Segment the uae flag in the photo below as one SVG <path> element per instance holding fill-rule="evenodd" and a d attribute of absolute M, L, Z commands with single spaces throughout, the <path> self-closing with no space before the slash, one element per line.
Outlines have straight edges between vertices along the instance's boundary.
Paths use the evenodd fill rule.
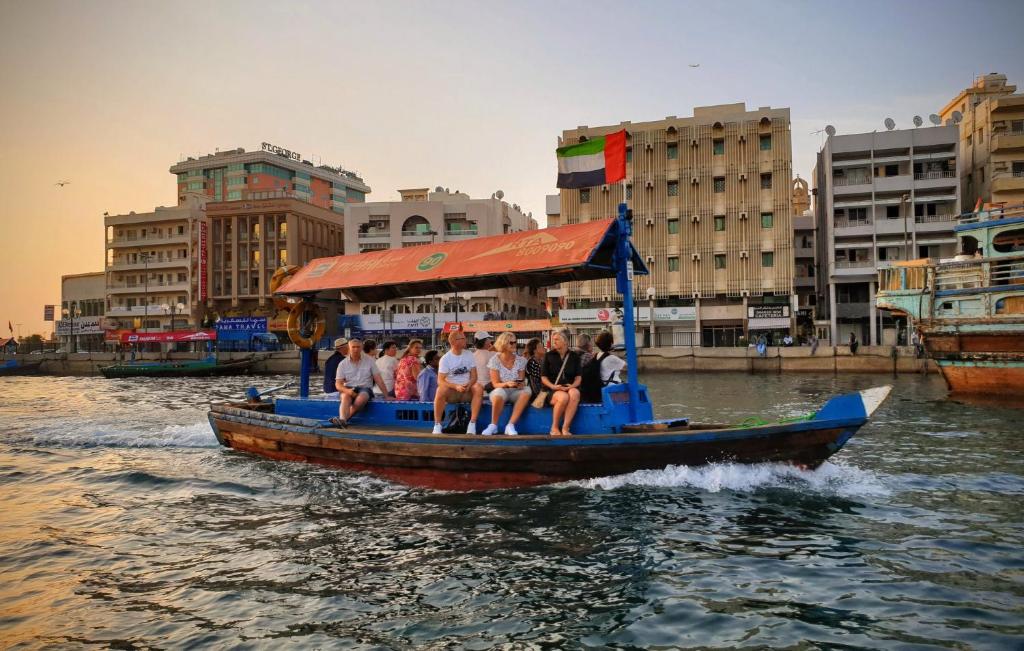
<path fill-rule="evenodd" d="M 623 180 L 626 175 L 626 130 L 620 131 L 588 140 L 577 144 L 564 146 L 557 149 L 558 167 L 557 187 L 568 189 L 583 188 L 613 183 Z"/>

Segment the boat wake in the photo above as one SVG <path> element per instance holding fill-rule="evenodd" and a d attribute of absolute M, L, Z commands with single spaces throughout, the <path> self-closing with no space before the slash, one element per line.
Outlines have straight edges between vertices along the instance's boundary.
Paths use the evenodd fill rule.
<path fill-rule="evenodd" d="M 32 444 L 43 447 L 77 447 L 168 448 L 196 448 L 217 447 L 217 442 L 207 422 L 186 425 L 166 425 L 147 430 L 125 430 L 112 427 L 108 429 L 94 426 L 87 429 L 72 427 L 52 427 L 40 432 L 35 432 L 29 440 Z"/>
<path fill-rule="evenodd" d="M 855 467 L 827 462 L 815 470 L 804 470 L 788 464 L 765 463 L 753 464 L 716 463 L 698 467 L 671 466 L 658 470 L 642 470 L 622 475 L 577 481 L 570 484 L 585 488 L 611 490 L 629 486 L 670 487 L 689 487 L 715 493 L 723 491 L 752 492 L 767 488 L 786 488 L 847 497 L 881 496 L 891 494 L 889 490 L 875 474 Z"/>

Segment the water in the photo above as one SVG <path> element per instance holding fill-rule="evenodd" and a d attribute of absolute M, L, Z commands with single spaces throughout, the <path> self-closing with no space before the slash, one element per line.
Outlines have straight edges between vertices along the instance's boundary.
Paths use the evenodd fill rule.
<path fill-rule="evenodd" d="M 667 469 L 541 488 L 464 494 L 412 489 L 361 475 L 306 465 L 266 461 L 217 448 L 204 416 L 207 401 L 240 395 L 250 379 L 115 380 L 45 377 L 3 379 L 0 391 L 0 648 L 472 648 L 914 648 L 937 647 L 1003 649 L 1024 647 L 1023 411 L 949 402 L 939 378 L 899 377 L 892 397 L 841 454 L 814 473 L 775 465 Z M 885 376 L 845 376 L 654 375 L 647 379 L 661 415 L 723 421 L 807 413 L 831 394 L 891 381 Z M 275 386 L 282 378 L 259 378 L 261 385 Z"/>

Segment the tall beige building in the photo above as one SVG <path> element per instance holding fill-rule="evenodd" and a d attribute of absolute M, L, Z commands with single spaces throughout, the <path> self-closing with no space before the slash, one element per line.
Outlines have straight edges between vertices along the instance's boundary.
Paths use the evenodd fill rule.
<path fill-rule="evenodd" d="M 1024 204 L 1024 94 L 1016 94 L 1016 86 L 1007 84 L 1007 77 L 997 72 L 978 76 L 973 85 L 962 91 L 941 109 L 939 116 L 944 121 L 952 119 L 956 111 L 962 115 L 959 125 L 959 137 L 961 194 L 965 211 L 972 209 L 979 198 L 985 203 Z"/>
<path fill-rule="evenodd" d="M 626 199 L 634 214 L 634 240 L 652 275 L 636 277 L 633 294 L 641 301 L 653 293 L 655 307 L 692 307 L 692 321 L 673 321 L 673 332 L 690 329 L 704 346 L 734 345 L 740 336 L 768 332 L 777 337 L 792 330 L 795 310 L 793 290 L 794 263 L 791 206 L 792 161 L 789 108 L 762 107 L 748 112 L 743 103 L 694 108 L 694 117 L 669 116 L 664 120 L 593 127 L 582 126 L 562 132 L 562 144 L 571 144 L 626 128 L 628 133 Z M 562 190 L 559 223 L 568 224 L 612 217 L 623 198 L 623 186 L 617 184 L 576 190 Z M 562 288 L 569 309 L 616 307 L 621 304 L 612 279 L 572 283 Z"/>

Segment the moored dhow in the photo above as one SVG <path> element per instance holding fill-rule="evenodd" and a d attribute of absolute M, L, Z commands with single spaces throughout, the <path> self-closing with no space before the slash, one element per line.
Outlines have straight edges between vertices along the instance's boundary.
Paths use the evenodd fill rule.
<path fill-rule="evenodd" d="M 927 352 L 937 364 L 952 393 L 980 394 L 1018 398 L 1024 395 L 1024 205 L 990 209 L 963 215 L 955 229 L 959 243 L 959 254 L 953 259 L 936 262 L 925 260 L 898 263 L 879 271 L 879 290 L 876 296 L 876 306 L 911 317 Z"/>
<path fill-rule="evenodd" d="M 329 418 L 337 414 L 338 402 L 309 399 L 310 345 L 323 331 L 323 319 L 314 303 L 319 293 L 341 291 L 349 300 L 375 302 L 401 297 L 517 286 L 542 287 L 575 280 L 614 277 L 623 301 L 623 330 L 634 333 L 632 279 L 648 272 L 630 240 L 632 222 L 624 204 L 617 218 L 477 239 L 313 260 L 277 289 L 279 294 L 297 299 L 289 320 L 289 335 L 303 350 L 299 398 L 261 399 L 254 389 L 246 402 L 212 405 L 208 418 L 219 442 L 228 448 L 278 460 L 312 462 L 372 473 L 407 484 L 443 489 L 464 490 L 526 486 L 661 468 L 674 464 L 701 465 L 722 460 L 741 463 L 780 462 L 815 468 L 842 448 L 888 395 L 890 386 L 834 397 L 819 410 L 802 417 L 768 422 L 757 420 L 737 424 L 695 423 L 685 418 L 656 420 L 648 391 L 638 382 L 635 340 L 626 335 L 627 382 L 603 387 L 600 403 L 579 405 L 571 436 L 549 436 L 552 408 L 528 408 L 514 437 L 432 433 L 433 403 L 416 401 L 374 400 L 344 428 L 333 427 Z M 488 426 L 491 411 L 485 402 L 477 426 Z M 507 405 L 495 425 L 505 426 L 512 407 Z"/>

